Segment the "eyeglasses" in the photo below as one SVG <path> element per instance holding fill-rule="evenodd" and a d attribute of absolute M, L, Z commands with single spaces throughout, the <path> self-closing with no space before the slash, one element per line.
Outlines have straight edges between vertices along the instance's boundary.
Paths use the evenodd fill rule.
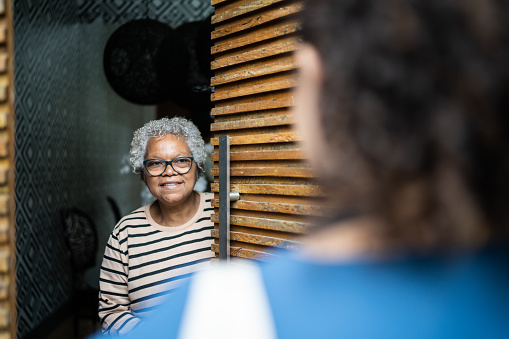
<path fill-rule="evenodd" d="M 191 169 L 194 158 L 192 157 L 177 157 L 173 159 L 168 161 L 160 159 L 148 159 L 143 161 L 144 166 L 147 172 L 152 176 L 161 176 L 166 170 L 169 164 L 175 173 L 184 174 L 188 173 Z"/>

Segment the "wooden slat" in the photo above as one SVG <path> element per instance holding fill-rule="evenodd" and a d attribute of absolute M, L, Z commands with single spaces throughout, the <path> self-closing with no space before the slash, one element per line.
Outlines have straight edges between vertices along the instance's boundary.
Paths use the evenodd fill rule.
<path fill-rule="evenodd" d="M 217 57 L 211 63 L 211 69 L 213 70 L 256 60 L 289 52 L 292 52 L 297 49 L 301 41 L 301 38 L 296 36 L 285 36 L 271 41 L 258 44 L 254 47 L 247 49 L 242 49 L 229 52 Z"/>
<path fill-rule="evenodd" d="M 0 327 L 3 328 L 7 328 L 9 325 L 11 320 L 10 311 L 10 306 L 8 302 L 7 301 L 3 301 L 1 302 L 0 303 Z"/>
<path fill-rule="evenodd" d="M 270 118 L 282 116 L 282 115 L 293 116 L 293 112 L 291 108 L 280 108 L 278 109 L 270 109 L 266 110 L 238 113 L 234 115 L 226 115 L 219 117 L 215 119 L 216 122 L 221 123 L 233 121 L 247 120 L 258 119 Z M 225 102 L 216 102 L 216 105 L 221 105 Z"/>
<path fill-rule="evenodd" d="M 222 3 L 224 3 L 229 1 L 231 2 L 235 0 L 211 0 L 211 5 L 214 6 L 218 5 Z"/>
<path fill-rule="evenodd" d="M 296 85 L 297 75 L 293 73 L 284 73 L 262 78 L 258 78 L 246 81 L 240 84 L 236 83 L 235 84 L 219 86 L 211 96 L 211 100 L 214 101 L 229 99 L 249 95 L 256 94 L 292 88 Z"/>
<path fill-rule="evenodd" d="M 240 232 L 230 231 L 230 238 L 231 240 L 266 246 L 289 249 L 294 249 L 299 246 L 299 242 L 280 238 L 272 237 L 265 236 Z M 219 238 L 219 230 L 213 229 L 211 232 L 212 237 Z"/>
<path fill-rule="evenodd" d="M 9 241 L 10 231 L 10 226 L 8 218 L 4 216 L 5 217 L 0 217 L 0 243 L 6 243 Z"/>
<path fill-rule="evenodd" d="M 247 97 L 243 97 L 242 100 L 233 100 L 216 104 L 216 107 L 211 110 L 211 115 L 216 116 L 261 110 L 274 109 L 288 107 L 292 107 L 295 102 L 293 94 L 289 94 L 285 91 L 283 92 L 255 95 Z"/>
<path fill-rule="evenodd" d="M 285 150 L 281 151 L 269 151 L 247 152 L 230 152 L 230 161 L 246 161 L 267 160 L 271 160 L 275 159 L 282 160 L 301 160 L 305 159 L 304 151 L 298 150 Z M 219 161 L 219 156 L 216 152 L 211 155 L 211 161 Z"/>
<path fill-rule="evenodd" d="M 236 145 L 231 146 L 231 153 L 254 152 L 260 152 L 283 151 L 297 151 L 301 152 L 302 148 L 300 143 L 289 142 L 287 143 L 278 143 L 258 144 Z M 218 146 L 214 146 L 214 152 L 217 153 L 218 151 Z M 276 158 L 271 160 L 278 160 Z"/>
<path fill-rule="evenodd" d="M 245 1 L 234 3 L 233 7 L 229 7 L 225 6 L 216 8 L 216 14 L 212 16 L 211 20 L 212 24 L 217 24 L 223 21 L 237 17 L 263 8 L 283 1 L 284 0 L 256 0 L 254 1 Z"/>
<path fill-rule="evenodd" d="M 10 198 L 9 194 L 4 193 L 0 193 L 0 215 L 7 215 L 9 212 L 9 208 Z"/>
<path fill-rule="evenodd" d="M 297 65 L 294 56 L 286 53 L 282 55 L 279 55 L 256 62 L 246 64 L 242 64 L 228 68 L 218 69 L 215 74 L 211 79 L 211 85 L 214 86 L 237 81 L 268 75 L 297 69 Z"/>
<path fill-rule="evenodd" d="M 5 274 L 0 274 L 0 300 L 4 300 L 8 298 L 9 296 L 9 286 L 10 282 L 9 275 Z"/>
<path fill-rule="evenodd" d="M 253 194 L 271 195 L 298 196 L 307 197 L 305 196 L 318 197 L 323 196 L 323 193 L 319 186 L 303 185 L 285 185 L 263 184 L 230 184 L 230 191 L 233 192 Z M 212 183 L 211 186 L 213 192 L 218 192 L 219 188 L 218 183 Z"/>
<path fill-rule="evenodd" d="M 10 263 L 11 248 L 7 245 L 4 245 L 0 246 L 0 273 L 9 273 Z"/>
<path fill-rule="evenodd" d="M 8 160 L 9 159 L 3 158 L 5 159 L 0 159 L 0 185 L 7 185 L 8 183 L 8 175 L 11 169 L 11 165 Z"/>
<path fill-rule="evenodd" d="M 231 209 L 236 209 L 267 212 L 280 213 L 308 216 L 312 215 L 317 216 L 322 216 L 327 215 L 327 208 L 325 207 L 313 205 L 308 205 L 289 203 L 279 202 L 257 201 L 247 201 L 242 199 L 231 204 Z M 218 200 L 214 199 L 213 204 L 214 208 L 219 206 Z"/>
<path fill-rule="evenodd" d="M 250 227 L 261 229 L 285 232 L 293 233 L 302 234 L 308 233 L 311 227 L 309 223 L 284 220 L 273 219 L 269 218 L 261 218 L 245 216 L 241 216 L 232 215 L 230 218 L 230 223 L 233 225 L 245 226 Z M 219 223 L 219 218 L 217 214 L 213 214 L 211 217 L 211 221 L 215 223 Z"/>
<path fill-rule="evenodd" d="M 216 25 L 214 30 L 211 33 L 211 38 L 216 39 L 235 33 L 250 29 L 269 22 L 300 12 L 304 6 L 302 2 L 298 2 L 294 3 L 286 3 L 274 8 L 268 8 L 267 10 L 250 15 L 246 15 L 242 16 L 237 19 Z"/>
<path fill-rule="evenodd" d="M 0 129 L 4 129 L 8 127 L 8 122 L 9 118 L 8 111 L 3 109 L 1 110 L 0 111 Z"/>
<path fill-rule="evenodd" d="M 228 135 L 231 137 L 244 137 L 248 135 L 255 135 L 259 134 L 268 135 L 272 134 L 276 135 L 291 134 L 295 134 L 297 133 L 293 126 L 287 125 L 279 125 L 274 126 L 268 126 L 261 128 L 254 128 L 247 130 L 236 130 L 236 129 L 225 131 L 216 131 L 215 136 L 219 137 L 223 135 Z M 232 145 L 236 147 L 242 145 L 240 144 L 236 145 Z M 223 119 L 219 118 L 218 120 L 220 121 Z M 253 145 L 249 143 L 245 145 Z M 266 144 L 270 146 L 270 143 Z"/>
<path fill-rule="evenodd" d="M 8 31 L 7 29 L 8 23 L 6 18 L 2 18 L 1 20 L 0 18 L 0 44 L 6 44 L 7 42 L 7 37 Z"/>
<path fill-rule="evenodd" d="M 268 252 L 258 251 L 244 248 L 240 247 L 230 246 L 230 255 L 233 257 L 237 257 L 257 260 L 262 261 L 270 261 L 275 256 Z M 211 244 L 211 248 L 215 253 L 219 253 L 219 246 L 216 244 Z"/>
<path fill-rule="evenodd" d="M 217 131 L 232 130 L 241 129 L 256 128 L 272 126 L 290 125 L 294 123 L 295 121 L 293 114 L 288 114 L 287 111 L 283 111 L 282 114 L 270 116 L 263 116 L 258 118 L 250 119 L 242 119 L 226 121 L 219 121 L 211 124 L 211 131 Z"/>
<path fill-rule="evenodd" d="M 231 137 L 230 144 L 233 145 L 259 144 L 266 143 L 294 142 L 302 140 L 301 138 L 297 133 L 291 132 L 284 132 L 282 133 L 251 135 L 237 136 Z M 211 145 L 215 146 L 219 145 L 219 138 L 211 138 Z"/>
<path fill-rule="evenodd" d="M 225 38 L 215 42 L 211 49 L 211 54 L 215 54 L 224 52 L 241 47 L 279 37 L 298 32 L 302 28 L 298 20 L 290 20 L 285 22 L 280 22 L 267 26 L 263 26 L 253 30 L 248 31 L 247 33 Z"/>
<path fill-rule="evenodd" d="M 240 168 L 230 169 L 231 176 L 252 176 L 275 177 L 287 177 L 308 178 L 312 178 L 312 174 L 310 170 L 305 168 L 285 168 L 255 167 L 251 168 L 245 167 L 247 168 Z M 219 175 L 219 170 L 215 168 L 211 169 L 211 173 L 214 177 Z"/>
<path fill-rule="evenodd" d="M 9 63 L 8 62 L 8 55 L 7 51 L 3 50 L 5 51 L 0 51 L 0 73 L 2 74 L 7 72 Z"/>

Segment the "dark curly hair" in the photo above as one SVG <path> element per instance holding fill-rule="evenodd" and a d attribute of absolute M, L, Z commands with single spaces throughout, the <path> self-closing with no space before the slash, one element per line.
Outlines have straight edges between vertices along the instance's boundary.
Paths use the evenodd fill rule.
<path fill-rule="evenodd" d="M 321 106 L 323 130 L 338 172 L 323 179 L 324 185 L 343 207 L 350 207 L 381 216 L 387 226 L 385 232 L 395 243 L 428 248 L 462 246 L 476 238 L 490 237 L 507 240 L 509 201 L 509 70 L 509 1 L 500 0 L 309 0 L 303 15 L 303 39 L 317 48 L 322 59 L 324 71 Z"/>

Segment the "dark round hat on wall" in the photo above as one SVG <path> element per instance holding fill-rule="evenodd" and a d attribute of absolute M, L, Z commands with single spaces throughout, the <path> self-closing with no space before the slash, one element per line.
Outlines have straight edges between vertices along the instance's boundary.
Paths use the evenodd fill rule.
<path fill-rule="evenodd" d="M 156 105 L 165 101 L 171 97 L 171 92 L 177 89 L 185 82 L 189 66 L 189 58 L 186 46 L 176 31 L 167 25 L 158 21 L 150 19 L 139 19 L 127 23 L 119 27 L 110 37 L 106 45 L 103 58 L 104 71 L 107 79 L 113 89 L 122 97 L 131 102 L 142 105 Z"/>

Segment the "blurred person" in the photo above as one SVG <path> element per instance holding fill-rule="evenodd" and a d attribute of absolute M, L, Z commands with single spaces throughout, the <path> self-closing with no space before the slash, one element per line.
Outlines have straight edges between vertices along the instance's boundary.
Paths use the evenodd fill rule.
<path fill-rule="evenodd" d="M 211 250 L 213 224 L 209 218 L 213 210 L 211 204 L 212 194 L 193 191 L 198 178 L 202 175 L 207 155 L 204 142 L 198 129 L 191 121 L 178 117 L 150 121 L 134 133 L 130 154 L 130 161 L 134 172 L 139 174 L 155 200 L 122 218 L 112 231 L 106 247 L 100 274 L 99 315 L 103 332 L 107 334 L 125 334 L 139 323 L 141 316 L 145 316 L 192 273 L 208 266 L 214 254 Z"/>
<path fill-rule="evenodd" d="M 508 235 L 509 171 L 509 73 L 507 63 L 509 52 L 509 2 L 502 0 L 308 0 L 303 15 L 303 45 L 296 53 L 300 65 L 295 112 L 309 160 L 336 211 L 327 222 L 320 222 L 305 239 L 299 251 L 287 253 L 275 261 L 258 266 L 232 265 L 200 273 L 176 293 L 151 317 L 130 334 L 129 338 L 506 338 L 509 332 L 509 265 Z"/>

